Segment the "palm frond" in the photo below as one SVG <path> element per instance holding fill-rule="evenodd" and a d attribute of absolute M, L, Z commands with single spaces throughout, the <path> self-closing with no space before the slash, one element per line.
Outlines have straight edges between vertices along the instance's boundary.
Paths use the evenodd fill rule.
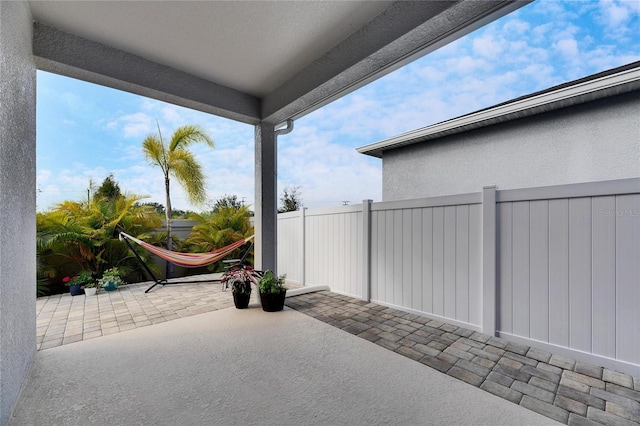
<path fill-rule="evenodd" d="M 145 138 L 142 145 L 142 150 L 145 157 L 149 162 L 160 167 L 164 174 L 166 175 L 168 168 L 168 161 L 166 152 L 165 148 L 160 140 L 154 136 L 150 135 Z"/>
<path fill-rule="evenodd" d="M 179 182 L 185 191 L 190 202 L 197 205 L 201 205 L 206 199 L 206 192 L 204 187 L 205 181 L 205 176 L 200 165 L 195 158 L 194 154 L 186 150 L 179 149 L 171 153 L 171 173 Z"/>
<path fill-rule="evenodd" d="M 208 135 L 204 129 L 196 125 L 186 125 L 178 128 L 173 134 L 169 146 L 169 152 L 172 152 L 178 149 L 183 149 L 194 143 L 204 143 L 213 149 L 214 145 L 214 142 Z"/>

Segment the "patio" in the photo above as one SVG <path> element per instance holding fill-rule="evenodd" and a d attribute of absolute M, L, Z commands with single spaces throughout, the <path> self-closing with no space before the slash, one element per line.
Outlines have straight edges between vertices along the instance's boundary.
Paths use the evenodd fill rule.
<path fill-rule="evenodd" d="M 171 285 L 143 294 L 149 283 L 131 284 L 116 292 L 100 294 L 92 300 L 66 295 L 38 299 L 38 353 L 10 424 L 207 424 L 359 424 L 370 423 L 545 424 L 555 420 L 570 424 L 640 424 L 640 381 L 630 376 L 401 311 L 326 291 L 310 293 L 288 298 L 285 313 L 267 315 L 257 308 L 244 311 L 229 309 L 233 304 L 230 292 L 220 292 L 220 283 Z"/>
<path fill-rule="evenodd" d="M 72 297 L 68 294 L 41 297 L 36 300 L 36 328 L 37 348 L 40 350 L 147 326 L 198 314 L 209 312 L 233 306 L 233 301 L 230 292 L 222 292 L 218 274 L 197 276 L 195 280 L 203 280 L 203 283 L 179 284 L 171 284 L 167 286 L 158 286 L 148 294 L 143 292 L 153 283 L 149 282 L 131 284 L 120 287 L 118 291 L 112 292 L 101 291 L 94 297 L 87 298 L 83 296 Z M 171 280 L 176 283 L 194 279 L 193 277 Z"/>

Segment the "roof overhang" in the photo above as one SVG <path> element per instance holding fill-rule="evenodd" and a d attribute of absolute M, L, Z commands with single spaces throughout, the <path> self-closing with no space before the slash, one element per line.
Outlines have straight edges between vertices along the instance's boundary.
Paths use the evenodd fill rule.
<path fill-rule="evenodd" d="M 379 1 L 238 2 L 140 1 L 118 2 L 52 1 L 29 1 L 35 22 L 33 49 L 37 67 L 41 69 L 253 124 L 264 121 L 276 124 L 303 116 L 435 49 L 523 6 L 530 1 Z"/>
<path fill-rule="evenodd" d="M 381 158 L 385 151 L 440 138 L 492 125 L 564 108 L 640 89 L 640 61 L 564 84 L 539 92 L 459 117 L 405 133 L 395 137 L 357 148 L 357 152 Z"/>

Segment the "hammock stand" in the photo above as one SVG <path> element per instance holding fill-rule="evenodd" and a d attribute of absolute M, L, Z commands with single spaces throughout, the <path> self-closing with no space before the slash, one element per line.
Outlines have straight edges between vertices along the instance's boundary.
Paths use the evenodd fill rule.
<path fill-rule="evenodd" d="M 169 250 L 152 245 L 120 231 L 119 236 L 120 240 L 124 241 L 140 263 L 149 276 L 154 282 L 144 293 L 147 293 L 158 285 L 190 283 L 199 283 L 213 281 L 211 280 L 187 281 L 182 281 L 175 283 L 168 282 L 168 279 L 158 279 L 133 247 L 130 241 L 134 242 L 151 253 L 167 261 L 179 266 L 190 268 L 194 268 L 209 265 L 227 256 L 244 245 L 249 241 L 255 237 L 253 236 L 240 240 L 219 249 L 206 253 L 182 253 Z M 236 264 L 244 261 L 253 247 L 253 242 L 248 248 L 240 259 L 232 259 L 223 262 Z"/>

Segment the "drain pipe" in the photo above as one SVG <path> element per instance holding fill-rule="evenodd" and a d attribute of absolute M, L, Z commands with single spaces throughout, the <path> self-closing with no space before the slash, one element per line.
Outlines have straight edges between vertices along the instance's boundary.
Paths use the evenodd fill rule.
<path fill-rule="evenodd" d="M 286 122 L 286 127 L 279 129 L 275 130 L 275 132 L 276 138 L 281 135 L 285 135 L 289 133 L 293 130 L 294 126 L 294 121 L 291 119 L 287 119 Z"/>

